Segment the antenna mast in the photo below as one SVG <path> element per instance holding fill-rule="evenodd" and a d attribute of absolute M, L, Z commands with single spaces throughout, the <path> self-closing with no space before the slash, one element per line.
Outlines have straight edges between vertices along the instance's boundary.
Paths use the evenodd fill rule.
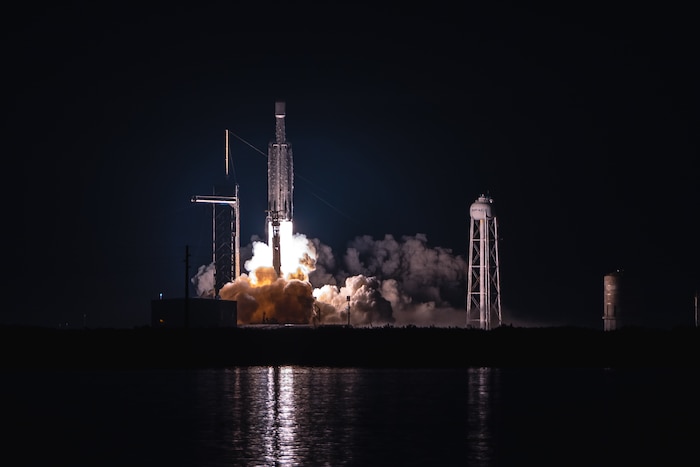
<path fill-rule="evenodd" d="M 698 290 L 696 290 L 694 300 L 694 306 L 695 324 L 696 329 L 698 326 L 698 299 L 700 294 L 699 294 Z"/>
<path fill-rule="evenodd" d="M 225 133 L 225 176 L 227 181 L 229 178 L 229 159 L 230 155 L 229 142 L 229 132 L 226 128 Z"/>

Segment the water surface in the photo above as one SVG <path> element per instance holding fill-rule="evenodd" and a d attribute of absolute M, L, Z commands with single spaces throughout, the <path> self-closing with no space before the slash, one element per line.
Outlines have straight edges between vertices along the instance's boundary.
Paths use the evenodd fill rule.
<path fill-rule="evenodd" d="M 633 370 L 577 369 L 387 369 L 325 368 L 284 366 L 189 370 L 31 371 L 4 371 L 1 376 L 5 465 L 115 465 L 222 466 L 245 465 L 597 465 L 692 465 L 688 459 L 697 458 L 700 411 L 696 370 L 637 369 Z M 6 462 L 15 456 L 23 462 Z"/>

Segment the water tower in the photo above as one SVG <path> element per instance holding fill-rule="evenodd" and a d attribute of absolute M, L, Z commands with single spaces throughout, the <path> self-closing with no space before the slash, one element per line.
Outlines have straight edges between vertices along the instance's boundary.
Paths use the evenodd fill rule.
<path fill-rule="evenodd" d="M 470 207 L 470 222 L 467 295 L 467 327 L 477 327 L 481 329 L 488 330 L 492 328 L 492 320 L 499 327 L 502 323 L 499 266 L 497 221 L 493 207 L 493 198 L 482 194 Z"/>

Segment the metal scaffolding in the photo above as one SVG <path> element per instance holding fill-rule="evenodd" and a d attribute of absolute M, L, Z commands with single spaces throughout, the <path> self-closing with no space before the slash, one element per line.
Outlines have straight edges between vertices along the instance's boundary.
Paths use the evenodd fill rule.
<path fill-rule="evenodd" d="M 224 285 L 237 279 L 240 275 L 240 221 L 238 183 L 228 183 L 230 162 L 229 131 L 226 130 L 226 183 L 214 187 L 214 195 L 194 195 L 191 201 L 195 203 L 206 203 L 212 205 L 212 257 L 215 267 L 215 288 L 214 293 L 218 298 L 219 292 Z"/>
<path fill-rule="evenodd" d="M 492 328 L 492 320 L 496 321 L 499 327 L 502 323 L 502 315 L 501 310 L 497 220 L 492 207 L 493 199 L 482 194 L 470 207 L 470 222 L 467 297 L 467 327 L 477 327 L 481 329 L 488 330 Z"/>

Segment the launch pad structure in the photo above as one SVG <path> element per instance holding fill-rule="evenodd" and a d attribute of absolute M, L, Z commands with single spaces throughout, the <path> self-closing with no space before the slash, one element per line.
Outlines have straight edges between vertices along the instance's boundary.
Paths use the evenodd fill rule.
<path fill-rule="evenodd" d="M 490 330 L 492 326 L 492 319 L 496 320 L 499 327 L 502 323 L 502 315 L 501 310 L 497 220 L 493 208 L 493 198 L 482 194 L 470 207 L 470 222 L 467 297 L 467 327 L 477 327 L 484 330 Z"/>
<path fill-rule="evenodd" d="M 275 105 L 275 139 L 268 144 L 268 205 L 265 229 L 273 255 L 273 267 L 278 277 L 282 277 L 282 239 L 291 234 L 293 210 L 293 165 L 291 144 L 286 139 L 285 118 L 286 114 L 285 102 L 277 101 Z M 215 268 L 214 296 L 218 298 L 219 292 L 224 285 L 240 277 L 240 219 L 239 184 L 228 182 L 232 164 L 230 159 L 229 130 L 225 130 L 225 168 L 226 180 L 224 184 L 215 186 L 213 195 L 196 195 L 190 200 L 194 203 L 212 204 L 212 258 Z"/>
<path fill-rule="evenodd" d="M 229 183 L 229 176 L 231 164 L 230 158 L 229 131 L 225 129 L 225 183 L 214 187 L 214 195 L 196 195 L 190 200 L 194 203 L 212 204 L 212 259 L 215 266 L 215 283 L 214 296 L 218 298 L 219 292 L 224 285 L 237 279 L 240 275 L 240 221 L 238 183 Z"/>

